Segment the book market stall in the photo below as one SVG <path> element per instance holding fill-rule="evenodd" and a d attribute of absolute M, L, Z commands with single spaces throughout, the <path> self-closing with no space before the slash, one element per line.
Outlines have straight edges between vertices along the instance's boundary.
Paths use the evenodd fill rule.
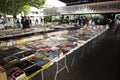
<path fill-rule="evenodd" d="M 86 17 L 80 18 L 82 20 L 86 22 L 84 23 L 81 22 L 77 19 L 80 17 L 79 14 L 86 14 L 91 13 L 89 14 L 95 13 L 93 14 L 102 13 L 108 13 L 112 11 L 113 12 L 120 12 L 120 7 L 119 5 L 120 1 L 110 1 L 106 2 L 101 2 L 97 4 L 94 3 L 88 4 L 79 5 L 71 6 L 56 8 L 45 9 L 44 12 L 45 16 L 62 15 L 60 16 L 66 15 L 67 17 L 73 15 L 78 15 L 79 17 L 71 22 L 67 21 L 68 19 L 62 21 L 62 20 L 56 24 L 52 23 L 47 23 L 47 21 L 44 25 L 31 28 L 23 30 L 16 29 L 12 29 L 0 30 L 0 78 L 3 80 L 30 80 L 39 74 L 41 75 L 40 80 L 57 80 L 57 76 L 64 70 L 66 70 L 68 74 L 74 65 L 75 60 L 78 55 L 75 54 L 79 54 L 79 55 L 81 59 L 85 57 L 85 53 L 90 51 L 90 50 L 94 48 L 102 42 L 109 28 L 110 27 L 106 24 L 104 25 L 99 23 L 95 24 L 95 22 L 88 24 L 90 20 L 94 22 L 94 19 L 88 19 L 87 21 Z M 57 65 L 53 68 L 56 68 L 52 71 L 55 72 L 53 79 L 46 79 L 45 71 L 50 69 L 53 65 Z M 46 73 L 52 74 L 54 73 L 50 72 L 50 71 Z M 72 58 L 68 57 L 72 54 Z M 70 63 L 70 65 L 67 64 Z"/>
<path fill-rule="evenodd" d="M 5 72 L 8 79 L 18 80 L 20 79 L 25 80 L 23 79 L 27 80 L 31 78 L 41 72 L 42 78 L 42 80 L 44 80 L 44 76 L 45 77 L 43 72 L 44 70 L 49 68 L 49 67 L 54 64 L 58 65 L 55 67 L 57 68 L 55 77 L 53 78 L 56 80 L 57 76 L 63 69 L 67 69 L 67 72 L 69 72 L 69 68 L 68 70 L 66 59 L 69 59 L 65 56 L 67 56 L 73 53 L 74 51 L 82 46 L 83 46 L 89 42 L 92 44 L 87 46 L 94 46 L 95 42 L 99 41 L 98 38 L 99 36 L 101 40 L 103 36 L 103 34 L 108 28 L 108 27 L 101 25 L 97 25 L 95 26 L 90 26 L 86 28 L 82 28 L 74 30 L 65 30 L 54 32 L 37 35 L 36 35 L 26 38 L 19 39 L 16 44 L 12 45 L 8 44 L 3 46 L 1 44 L 0 54 L 1 58 L 0 59 L 1 70 Z M 64 64 L 61 69 L 58 68 L 60 65 L 59 61 L 61 60 L 64 59 Z M 75 56 L 73 59 L 73 62 L 74 64 L 74 60 Z M 83 52 L 82 56 L 84 54 Z"/>

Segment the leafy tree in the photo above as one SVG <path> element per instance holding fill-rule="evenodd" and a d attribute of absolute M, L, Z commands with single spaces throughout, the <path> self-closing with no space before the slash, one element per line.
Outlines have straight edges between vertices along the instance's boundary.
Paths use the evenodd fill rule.
<path fill-rule="evenodd" d="M 28 5 L 24 5 L 26 6 L 21 7 L 18 12 L 19 14 L 22 10 L 23 11 L 25 15 L 26 15 L 31 12 L 30 10 L 30 6 Z"/>
<path fill-rule="evenodd" d="M 44 4 L 45 2 L 45 0 L 0 0 L 0 12 L 4 13 L 4 15 L 8 14 L 13 14 L 11 15 L 15 16 L 19 13 L 23 11 L 28 13 L 30 8 L 30 7 L 34 7 L 38 8 Z M 4 16 L 4 17 L 5 17 L 6 16 Z"/>

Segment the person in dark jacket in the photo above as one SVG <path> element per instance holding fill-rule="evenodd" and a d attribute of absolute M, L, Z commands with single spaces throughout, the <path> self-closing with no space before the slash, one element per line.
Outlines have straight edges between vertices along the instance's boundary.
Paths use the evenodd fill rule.
<path fill-rule="evenodd" d="M 29 22 L 26 16 L 25 17 L 25 24 L 26 28 L 30 28 L 29 23 Z"/>
<path fill-rule="evenodd" d="M 32 24 L 32 21 L 29 16 L 28 19 L 29 27 L 28 25 L 29 29 Z"/>
<path fill-rule="evenodd" d="M 26 26 L 26 21 L 25 17 L 22 17 L 21 22 L 23 29 L 24 29 L 28 28 Z"/>

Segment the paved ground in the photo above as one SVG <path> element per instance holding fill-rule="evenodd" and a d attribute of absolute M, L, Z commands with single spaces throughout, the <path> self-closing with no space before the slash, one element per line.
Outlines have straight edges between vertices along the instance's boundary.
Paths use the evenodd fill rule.
<path fill-rule="evenodd" d="M 113 33 L 109 32 L 108 33 L 103 42 L 98 46 L 92 50 L 90 51 L 86 54 L 85 54 L 83 59 L 78 55 L 75 60 L 75 64 L 73 66 L 70 70 L 70 74 L 69 72 L 67 75 L 66 70 L 63 71 L 58 75 L 57 80 L 120 80 L 119 77 L 118 73 L 120 73 L 120 57 L 119 59 L 120 55 L 120 34 L 117 34 L 117 35 Z M 45 71 L 44 74 L 45 72 L 45 80 L 54 80 L 53 75 L 54 77 L 55 71 L 54 73 L 55 69 L 55 65 L 53 65 L 50 69 Z M 38 75 L 31 80 L 41 80 L 40 74 Z M 68 60 L 68 64 L 72 61 Z M 69 58 L 72 59 L 72 57 Z"/>

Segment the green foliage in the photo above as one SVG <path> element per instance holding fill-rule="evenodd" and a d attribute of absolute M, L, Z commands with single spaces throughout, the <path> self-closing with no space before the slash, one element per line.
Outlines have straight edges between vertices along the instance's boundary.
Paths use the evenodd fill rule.
<path fill-rule="evenodd" d="M 61 16 L 52 16 L 52 22 L 60 22 L 61 18 Z"/>
<path fill-rule="evenodd" d="M 3 12 L 0 12 L 0 16 L 2 13 Z"/>
<path fill-rule="evenodd" d="M 34 7 L 38 8 L 44 4 L 45 2 L 45 0 L 0 0 L 0 12 L 10 14 L 16 15 L 21 12 L 24 11 L 25 13 L 29 13 L 30 7 Z"/>
<path fill-rule="evenodd" d="M 28 5 L 38 8 L 42 5 L 44 5 L 44 4 L 46 0 L 29 0 L 28 3 Z"/>
<path fill-rule="evenodd" d="M 50 16 L 46 16 L 45 19 L 46 24 L 48 22 L 52 22 L 52 17 Z"/>
<path fill-rule="evenodd" d="M 103 19 L 103 16 L 100 14 L 82 14 L 84 15 L 80 15 L 80 17 L 84 17 L 84 16 L 88 18 L 99 18 Z"/>
<path fill-rule="evenodd" d="M 21 7 L 18 12 L 19 14 L 22 10 L 26 16 L 28 14 L 32 11 L 30 11 L 30 6 L 28 5 L 24 5 L 26 6 Z"/>

